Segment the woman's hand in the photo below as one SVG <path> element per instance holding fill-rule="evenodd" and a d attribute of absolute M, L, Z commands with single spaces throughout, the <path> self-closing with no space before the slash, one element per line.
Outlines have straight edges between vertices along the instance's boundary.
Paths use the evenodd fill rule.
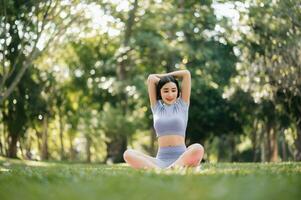
<path fill-rule="evenodd" d="M 159 79 L 165 76 L 170 75 L 175 77 L 173 78 L 181 78 L 179 79 L 183 78 L 182 79 L 188 76 L 189 77 L 190 77 L 190 73 L 189 70 L 176 70 L 178 71 L 168 72 L 170 73 L 156 74 L 150 74 L 153 75 L 159 78 Z"/>
<path fill-rule="evenodd" d="M 151 83 L 149 82 L 156 84 L 160 81 L 160 76 L 159 78 L 158 74 L 150 74 L 148 77 L 148 82 Z"/>

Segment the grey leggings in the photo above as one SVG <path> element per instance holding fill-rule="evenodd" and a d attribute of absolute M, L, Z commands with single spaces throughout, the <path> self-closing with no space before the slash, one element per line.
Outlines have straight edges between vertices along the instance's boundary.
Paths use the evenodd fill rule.
<path fill-rule="evenodd" d="M 186 150 L 186 146 L 184 145 L 180 146 L 163 147 L 159 147 L 158 152 L 156 158 L 156 164 L 161 168 L 165 168 L 167 167 L 176 161 Z"/>

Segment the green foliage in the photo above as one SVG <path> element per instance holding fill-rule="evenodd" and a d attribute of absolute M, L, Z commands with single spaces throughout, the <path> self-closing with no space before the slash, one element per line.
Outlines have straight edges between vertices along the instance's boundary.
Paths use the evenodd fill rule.
<path fill-rule="evenodd" d="M 130 136 L 135 133 L 135 131 L 138 127 L 134 125 L 136 125 L 135 121 L 139 123 L 139 119 L 135 118 L 131 113 L 124 115 L 122 109 L 113 107 L 109 104 L 105 104 L 104 107 L 103 111 L 101 113 L 101 123 L 102 129 L 106 134 L 109 138 L 113 139 L 113 140 L 118 138 L 119 137 L 125 137 Z"/>
<path fill-rule="evenodd" d="M 299 1 L 291 0 L 288 1 L 244 1 L 245 5 L 248 5 L 248 9 L 243 9 L 239 12 L 243 16 L 240 20 L 240 23 L 243 28 L 239 31 L 241 38 L 237 43 L 236 49 L 239 56 L 239 61 L 236 66 L 238 75 L 232 78 L 230 86 L 237 87 L 250 94 L 257 105 L 253 108 L 257 114 L 253 117 L 263 120 L 267 127 L 272 126 L 280 131 L 291 126 L 301 127 L 300 120 L 301 112 L 300 107 L 296 104 L 300 104 L 300 52 L 301 27 L 299 21 L 301 17 L 300 9 L 296 10 L 299 6 Z M 299 128 L 295 138 L 296 144 L 300 144 L 301 138 L 301 132 Z M 297 159 L 301 159 L 301 145 L 296 145 Z"/>

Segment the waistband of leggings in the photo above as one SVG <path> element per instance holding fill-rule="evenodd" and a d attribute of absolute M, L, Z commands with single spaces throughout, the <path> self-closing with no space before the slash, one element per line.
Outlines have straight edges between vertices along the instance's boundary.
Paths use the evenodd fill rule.
<path fill-rule="evenodd" d="M 186 146 L 184 145 L 180 145 L 178 146 L 173 146 L 159 147 L 158 152 L 159 153 L 161 154 L 173 152 L 184 152 L 186 150 Z"/>

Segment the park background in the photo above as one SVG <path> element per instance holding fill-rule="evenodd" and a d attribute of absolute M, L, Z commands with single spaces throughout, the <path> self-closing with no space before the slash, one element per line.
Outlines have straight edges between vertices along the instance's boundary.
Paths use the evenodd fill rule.
<path fill-rule="evenodd" d="M 41 1 L 33 0 L 23 1 L 1 0 L 0 9 L 0 156 L 28 160 L 43 160 L 73 162 L 114 163 L 123 162 L 122 154 L 128 148 L 134 148 L 150 155 L 156 155 L 157 144 L 152 124 L 152 118 L 147 91 L 146 82 L 148 75 L 152 73 L 163 73 L 183 69 L 189 69 L 192 79 L 192 88 L 186 144 L 201 143 L 205 149 L 205 162 L 264 162 L 301 161 L 301 6 L 299 0 L 244 0 L 238 1 L 186 0 L 113 0 L 93 1 L 87 0 Z"/>

